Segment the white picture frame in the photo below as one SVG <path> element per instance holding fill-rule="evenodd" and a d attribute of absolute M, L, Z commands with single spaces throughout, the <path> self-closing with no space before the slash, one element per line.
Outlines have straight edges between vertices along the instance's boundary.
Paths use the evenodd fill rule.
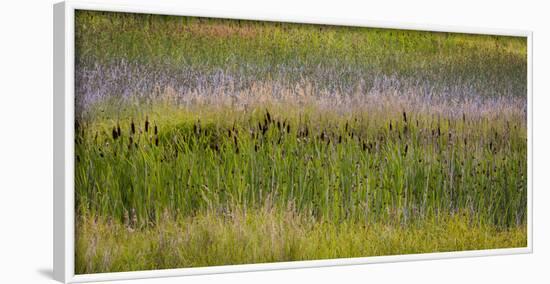
<path fill-rule="evenodd" d="M 441 259 L 532 253 L 533 219 L 532 203 L 533 193 L 533 114 L 532 73 L 532 32 L 528 31 L 422 25 L 371 21 L 364 19 L 336 19 L 303 17 L 299 18 L 265 14 L 253 14 L 245 12 L 233 13 L 190 9 L 183 3 L 172 7 L 160 6 L 153 3 L 145 5 L 121 5 L 114 1 L 107 3 L 97 3 L 68 0 L 54 5 L 54 181 L 54 279 L 67 283 L 177 276 L 270 270 L 379 263 Z M 189 268 L 75 275 L 74 263 L 75 248 L 74 175 L 74 97 L 74 60 L 75 54 L 74 43 L 75 9 L 105 11 L 205 17 L 321 24 L 432 31 L 498 35 L 527 37 L 528 50 L 528 143 L 527 246 L 522 248 L 514 248 L 402 255 L 304 261 Z"/>

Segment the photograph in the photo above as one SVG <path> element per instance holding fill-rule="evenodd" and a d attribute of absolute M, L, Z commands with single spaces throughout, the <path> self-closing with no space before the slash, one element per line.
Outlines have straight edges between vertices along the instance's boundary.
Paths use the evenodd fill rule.
<path fill-rule="evenodd" d="M 257 20 L 85 10 L 74 11 L 74 97 L 74 146 L 74 184 L 74 274 L 86 274 L 401 255 L 528 247 L 528 148 L 532 146 L 528 132 L 528 37 Z"/>

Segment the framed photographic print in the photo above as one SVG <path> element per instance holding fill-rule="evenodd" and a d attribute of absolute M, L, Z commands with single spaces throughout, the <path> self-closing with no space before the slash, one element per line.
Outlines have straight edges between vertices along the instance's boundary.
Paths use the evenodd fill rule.
<path fill-rule="evenodd" d="M 348 19 L 337 20 L 275 17 L 195 11 L 181 7 L 134 6 L 68 1 L 54 5 L 54 233 L 54 276 L 59 281 L 76 282 L 401 261 L 521 253 L 531 253 L 532 141 L 531 32 L 390 24 Z"/>

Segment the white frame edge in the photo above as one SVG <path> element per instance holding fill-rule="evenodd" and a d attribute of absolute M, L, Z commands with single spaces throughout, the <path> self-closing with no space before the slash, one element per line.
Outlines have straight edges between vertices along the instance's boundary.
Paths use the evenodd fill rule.
<path fill-rule="evenodd" d="M 349 265 L 474 257 L 533 253 L 533 84 L 532 76 L 533 60 L 533 35 L 531 31 L 490 29 L 466 27 L 457 27 L 371 21 L 360 19 L 339 19 L 276 15 L 239 12 L 216 11 L 184 8 L 184 4 L 171 7 L 156 5 L 128 5 L 118 4 L 114 1 L 110 3 L 98 3 L 68 0 L 54 5 L 54 96 L 53 100 L 54 110 L 54 224 L 54 279 L 66 283 L 134 279 L 242 272 Z M 78 9 L 104 11 L 221 18 L 335 25 L 445 32 L 515 36 L 527 37 L 528 49 L 528 189 L 527 247 L 515 248 L 434 253 L 319 260 L 221 266 L 124 272 L 75 275 L 74 260 L 75 247 L 74 202 L 74 105 L 74 13 Z"/>

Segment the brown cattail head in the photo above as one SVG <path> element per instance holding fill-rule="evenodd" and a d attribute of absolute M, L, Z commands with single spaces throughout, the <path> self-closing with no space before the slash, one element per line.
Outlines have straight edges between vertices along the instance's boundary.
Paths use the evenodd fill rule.
<path fill-rule="evenodd" d="M 118 137 L 118 133 L 115 127 L 113 127 L 112 132 L 112 136 L 113 140 L 117 140 Z"/>
<path fill-rule="evenodd" d="M 132 118 L 131 125 L 131 134 L 135 134 L 135 124 Z"/>
<path fill-rule="evenodd" d="M 236 153 L 239 154 L 239 147 L 238 143 L 237 138 L 236 136 L 232 137 L 234 138 L 234 142 L 235 148 Z"/>
<path fill-rule="evenodd" d="M 159 146 L 159 140 L 158 135 L 155 135 L 155 146 Z"/>
<path fill-rule="evenodd" d="M 149 123 L 148 116 L 146 116 L 145 125 L 145 132 L 148 132 L 149 128 Z"/>
<path fill-rule="evenodd" d="M 405 111 L 403 111 L 403 119 L 406 124 L 407 122 L 407 115 Z"/>
<path fill-rule="evenodd" d="M 157 135 L 158 133 L 158 129 L 156 124 L 155 123 L 154 130 L 154 134 Z"/>
<path fill-rule="evenodd" d="M 389 126 L 389 130 L 392 131 L 393 128 L 392 123 L 390 120 Z"/>

